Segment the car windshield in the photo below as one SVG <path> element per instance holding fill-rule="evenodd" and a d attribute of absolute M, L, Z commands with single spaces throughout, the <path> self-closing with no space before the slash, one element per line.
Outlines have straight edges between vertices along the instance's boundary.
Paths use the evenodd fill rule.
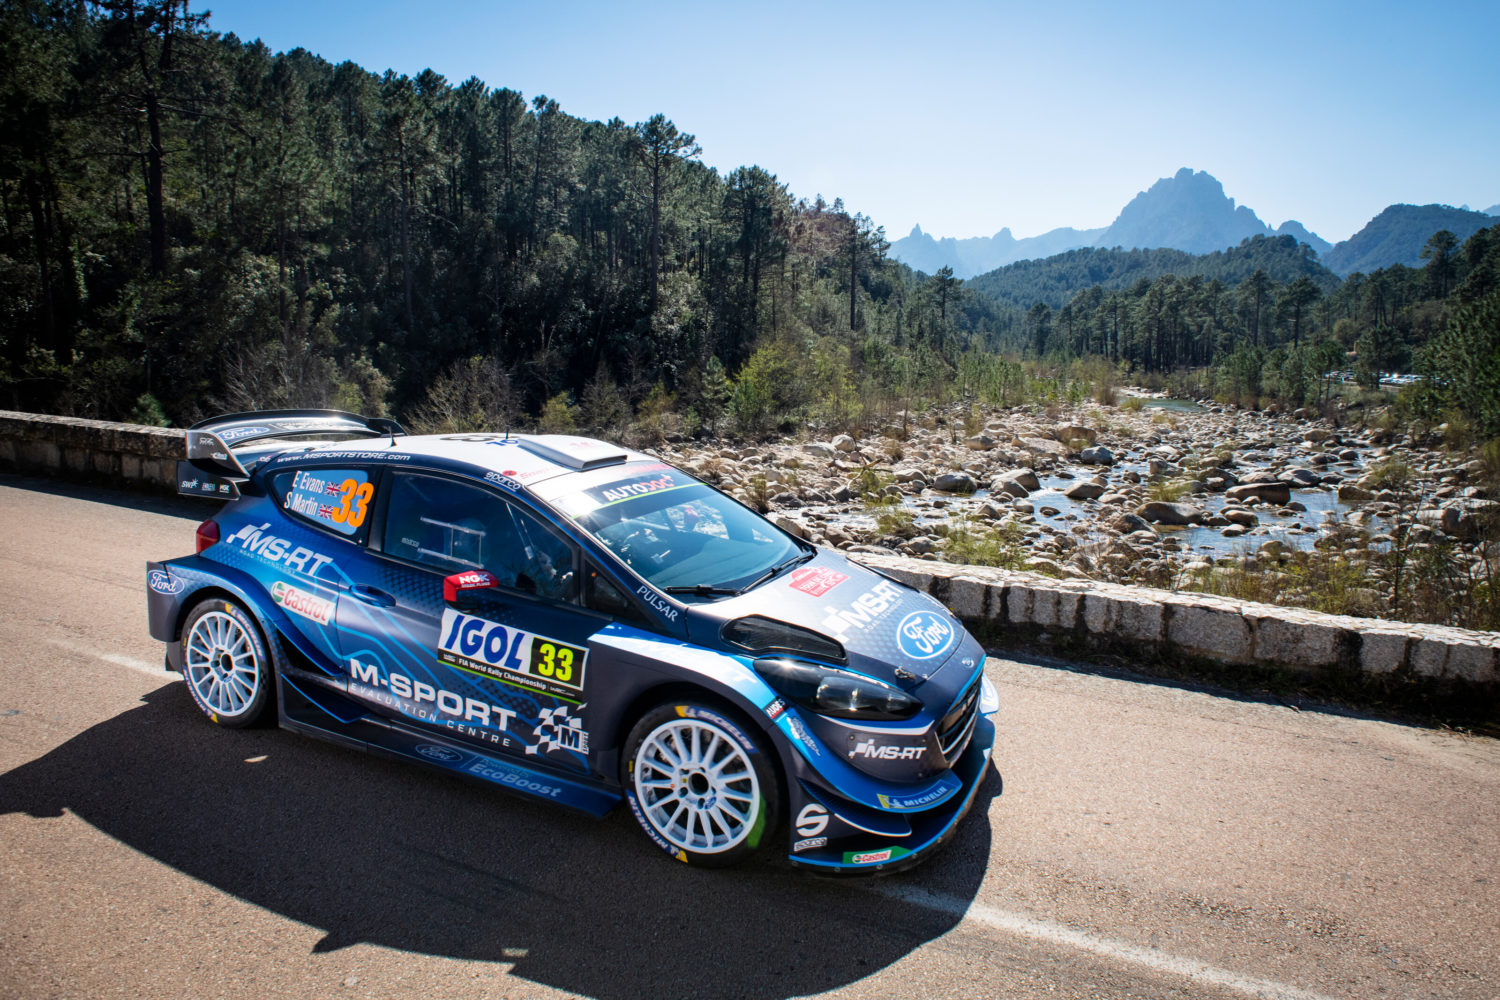
<path fill-rule="evenodd" d="M 571 495 L 559 504 L 583 528 L 655 588 L 683 593 L 694 590 L 704 597 L 736 592 L 752 585 L 775 570 L 798 562 L 808 551 L 754 513 L 685 474 L 663 465 L 626 479 Z"/>

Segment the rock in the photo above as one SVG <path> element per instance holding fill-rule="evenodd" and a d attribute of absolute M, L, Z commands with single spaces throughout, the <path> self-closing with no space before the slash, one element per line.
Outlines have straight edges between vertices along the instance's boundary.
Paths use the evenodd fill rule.
<path fill-rule="evenodd" d="M 1294 468 L 1285 473 L 1283 479 L 1293 486 L 1306 487 L 1318 485 L 1322 481 L 1322 477 L 1317 473 L 1307 468 Z"/>
<path fill-rule="evenodd" d="M 1049 506 L 1044 506 L 1039 509 L 1039 513 L 1048 517 L 1054 517 L 1058 515 L 1059 511 L 1057 508 Z"/>
<path fill-rule="evenodd" d="M 802 445 L 802 451 L 809 454 L 831 459 L 838 453 L 835 448 L 831 443 L 823 442 L 810 442 Z"/>
<path fill-rule="evenodd" d="M 1053 430 L 1053 434 L 1058 441 L 1066 443 L 1077 440 L 1083 440 L 1092 445 L 1097 439 L 1097 431 L 1088 427 L 1070 424 L 1059 424 Z"/>
<path fill-rule="evenodd" d="M 1101 504 L 1116 505 L 1123 505 L 1128 499 L 1126 494 L 1115 492 L 1108 492 L 1099 497 Z"/>
<path fill-rule="evenodd" d="M 1017 439 L 1021 446 L 1038 455 L 1049 456 L 1056 458 L 1065 458 L 1070 454 L 1067 446 L 1057 441 L 1045 438 L 1033 437 L 1022 437 Z"/>
<path fill-rule="evenodd" d="M 785 515 L 773 514 L 769 519 L 777 526 L 801 539 L 809 539 L 809 532 L 807 526 L 800 521 Z"/>
<path fill-rule="evenodd" d="M 1247 510 L 1232 508 L 1222 510 L 1222 516 L 1232 523 L 1248 528 L 1256 526 L 1259 522 L 1257 515 Z"/>
<path fill-rule="evenodd" d="M 966 494 L 973 494 L 977 488 L 973 478 L 966 473 L 960 472 L 946 472 L 938 475 L 932 484 L 933 489 L 943 492 Z"/>
<path fill-rule="evenodd" d="M 921 470 L 909 467 L 894 470 L 893 475 L 896 482 L 901 483 L 905 483 L 919 481 L 925 482 L 925 477 Z"/>
<path fill-rule="evenodd" d="M 996 444 L 995 440 L 987 434 L 980 433 L 966 439 L 966 445 L 970 450 L 979 451 L 987 451 L 993 449 Z"/>
<path fill-rule="evenodd" d="M 1200 522 L 1207 516 L 1203 510 L 1193 505 L 1160 501 L 1152 501 L 1145 504 L 1137 510 L 1137 514 L 1149 522 L 1175 526 L 1188 525 Z"/>
<path fill-rule="evenodd" d="M 847 453 L 853 452 L 857 450 L 857 445 L 853 438 L 846 434 L 841 434 L 834 437 L 831 443 L 832 447 L 840 452 Z"/>
<path fill-rule="evenodd" d="M 1122 514 L 1111 521 L 1109 526 L 1127 535 L 1142 531 L 1151 533 L 1154 537 L 1154 530 L 1149 522 L 1139 515 L 1127 512 Z"/>
<path fill-rule="evenodd" d="M 1248 532 L 1248 528 L 1241 525 L 1231 525 L 1221 530 L 1221 536 L 1225 538 L 1234 538 L 1243 536 Z"/>
<path fill-rule="evenodd" d="M 1225 494 L 1229 499 L 1242 500 L 1252 497 L 1272 503 L 1284 504 L 1290 501 L 1290 489 L 1284 482 L 1248 482 L 1228 488 Z"/>
<path fill-rule="evenodd" d="M 1086 448 L 1079 454 L 1079 460 L 1085 464 L 1098 465 L 1114 465 L 1114 456 L 1109 449 L 1101 445 Z"/>
<path fill-rule="evenodd" d="M 1008 492 L 1003 484 L 1014 482 L 1026 492 L 1019 494 L 1011 494 L 1024 496 L 1033 491 L 1040 489 L 1040 482 L 1035 472 L 1029 469 L 1018 469 L 1009 471 L 1001 474 L 992 481 L 991 492 Z"/>
<path fill-rule="evenodd" d="M 1434 509 L 1423 509 L 1418 511 L 1416 516 L 1418 523 L 1441 529 L 1446 534 L 1453 535 L 1458 534 L 1462 511 L 1452 506 Z"/>
<path fill-rule="evenodd" d="M 1321 428 L 1314 427 L 1306 429 L 1303 433 L 1303 440 L 1315 443 L 1327 441 L 1334 436 L 1331 431 Z"/>
<path fill-rule="evenodd" d="M 1346 503 L 1365 503 L 1373 500 L 1373 493 L 1365 488 L 1350 483 L 1346 483 L 1339 486 L 1337 490 L 1337 497 L 1339 501 Z"/>
<path fill-rule="evenodd" d="M 1032 514 L 1035 510 L 1035 506 L 1029 501 L 1017 499 L 1012 505 L 1012 509 L 1023 514 Z"/>
<path fill-rule="evenodd" d="M 1073 500 L 1090 500 L 1097 499 L 1103 495 L 1105 488 L 1091 481 L 1081 481 L 1074 484 L 1064 491 L 1064 495 Z"/>

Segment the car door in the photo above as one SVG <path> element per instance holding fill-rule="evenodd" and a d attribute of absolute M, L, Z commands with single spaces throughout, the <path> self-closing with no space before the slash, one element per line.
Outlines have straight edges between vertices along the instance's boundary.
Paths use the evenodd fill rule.
<path fill-rule="evenodd" d="M 294 630 L 285 636 L 302 656 L 288 658 L 283 670 L 341 690 L 345 688 L 345 672 L 337 629 L 337 607 L 352 582 L 370 524 L 378 478 L 377 470 L 342 464 L 301 466 L 274 474 L 269 478 L 271 497 L 288 519 L 279 525 L 266 524 L 254 537 L 246 537 L 246 549 L 258 552 L 270 568 L 262 573 L 270 599 L 282 610 Z"/>
<path fill-rule="evenodd" d="M 477 482 L 437 474 L 393 470 L 386 475 L 382 524 L 365 557 L 363 592 L 340 604 L 338 622 L 351 695 L 382 714 L 496 752 L 512 754 L 536 763 L 585 772 L 589 765 L 589 736 L 584 719 L 592 680 L 587 638 L 608 621 L 582 611 L 577 603 L 579 555 L 572 543 L 534 514 Z"/>

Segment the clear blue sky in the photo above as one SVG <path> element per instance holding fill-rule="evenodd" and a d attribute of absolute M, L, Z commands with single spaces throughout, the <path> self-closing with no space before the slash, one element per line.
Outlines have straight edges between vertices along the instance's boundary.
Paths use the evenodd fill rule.
<path fill-rule="evenodd" d="M 1104 227 L 1136 192 L 1185 165 L 1217 176 L 1228 194 L 1273 226 L 1293 217 L 1332 243 L 1347 238 L 1387 204 L 1437 202 L 1483 209 L 1500 202 L 1500 2 L 1431 2 L 1083 3 L 770 3 L 396 2 L 392 0 L 211 0 L 211 27 L 282 50 L 300 46 L 327 58 L 410 75 L 430 67 L 455 84 L 475 75 L 491 86 L 550 96 L 575 117 L 636 122 L 660 112 L 699 138 L 705 162 L 723 171 L 754 163 L 772 171 L 799 196 L 840 197 L 899 238 L 916 223 L 937 236 L 989 235 L 1006 225 L 1020 238 L 1061 226 Z"/>

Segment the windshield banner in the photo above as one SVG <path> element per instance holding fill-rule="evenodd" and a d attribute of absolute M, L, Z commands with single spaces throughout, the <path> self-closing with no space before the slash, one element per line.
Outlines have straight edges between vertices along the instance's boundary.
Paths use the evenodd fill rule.
<path fill-rule="evenodd" d="M 657 463 L 634 468 L 630 477 L 585 490 L 568 498 L 562 505 L 575 520 L 600 509 L 641 497 L 664 493 L 686 487 L 699 485 L 699 481 L 687 474 L 664 464 Z"/>

